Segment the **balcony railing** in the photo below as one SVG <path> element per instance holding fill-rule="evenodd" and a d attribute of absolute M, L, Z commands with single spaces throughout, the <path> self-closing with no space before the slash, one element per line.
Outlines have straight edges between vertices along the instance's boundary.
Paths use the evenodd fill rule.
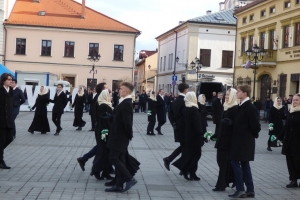
<path fill-rule="evenodd" d="M 266 52 L 266 54 L 262 61 L 259 62 L 277 62 L 277 50 L 265 50 Z M 247 55 L 245 54 L 247 53 L 243 53 L 243 64 L 245 64 L 249 59 Z"/>

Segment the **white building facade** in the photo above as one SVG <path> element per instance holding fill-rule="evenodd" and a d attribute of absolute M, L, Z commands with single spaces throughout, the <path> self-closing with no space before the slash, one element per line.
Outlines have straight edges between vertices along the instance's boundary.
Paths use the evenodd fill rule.
<path fill-rule="evenodd" d="M 221 82 L 231 87 L 233 78 L 233 72 L 235 49 L 236 21 L 233 15 L 233 10 L 227 10 L 216 13 L 210 14 L 189 20 L 161 35 L 156 38 L 158 42 L 159 49 L 158 62 L 158 68 L 157 89 L 163 89 L 167 92 L 173 92 L 178 93 L 177 89 L 177 85 L 182 82 L 182 77 L 185 77 L 186 82 L 195 89 L 197 84 L 200 82 Z M 202 64 L 201 70 L 198 70 L 198 80 L 197 77 L 197 70 L 191 68 L 191 61 L 195 62 L 195 58 L 198 58 Z M 174 73 L 177 78 L 176 85 L 173 84 L 172 77 Z M 178 58 L 178 62 L 176 62 L 176 57 Z"/>
<path fill-rule="evenodd" d="M 219 3 L 220 7 L 220 11 L 223 10 L 227 10 L 236 8 L 245 6 L 246 5 L 255 1 L 256 0 L 224 0 L 224 1 Z"/>

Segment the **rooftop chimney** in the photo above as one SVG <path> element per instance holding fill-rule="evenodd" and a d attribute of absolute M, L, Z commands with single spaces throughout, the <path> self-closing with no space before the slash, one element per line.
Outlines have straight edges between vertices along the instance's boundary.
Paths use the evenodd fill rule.
<path fill-rule="evenodd" d="M 212 11 L 211 10 L 207 10 L 206 13 L 207 15 L 211 14 Z"/>
<path fill-rule="evenodd" d="M 219 11 L 220 11 L 224 10 L 225 4 L 224 6 L 224 2 L 220 2 L 219 5 Z"/>
<path fill-rule="evenodd" d="M 85 19 L 86 15 L 85 10 L 85 0 L 82 0 L 82 5 L 81 18 Z"/>

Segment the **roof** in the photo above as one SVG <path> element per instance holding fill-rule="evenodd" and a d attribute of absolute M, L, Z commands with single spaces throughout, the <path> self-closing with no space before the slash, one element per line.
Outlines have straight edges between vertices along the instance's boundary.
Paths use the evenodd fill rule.
<path fill-rule="evenodd" d="M 236 25 L 236 20 L 233 16 L 233 9 L 229 9 L 231 10 L 226 10 L 210 14 L 202 16 L 187 20 L 189 22 L 205 23 L 216 24 L 234 25 Z"/>
<path fill-rule="evenodd" d="M 4 24 L 14 25 L 46 27 L 66 28 L 73 29 L 99 30 L 102 31 L 123 32 L 134 33 L 140 33 L 140 31 L 132 27 L 114 19 L 92 9 L 85 6 L 85 18 L 81 18 L 82 4 L 78 3 L 73 0 L 41 0 L 40 3 L 34 2 L 31 0 L 17 0 L 14 6 L 9 18 Z M 42 15 L 41 11 L 46 11 L 46 15 Z"/>
<path fill-rule="evenodd" d="M 254 0 L 253 2 L 246 5 L 235 10 L 234 13 L 235 14 L 237 14 L 250 8 L 263 2 L 268 1 L 266 0 Z"/>

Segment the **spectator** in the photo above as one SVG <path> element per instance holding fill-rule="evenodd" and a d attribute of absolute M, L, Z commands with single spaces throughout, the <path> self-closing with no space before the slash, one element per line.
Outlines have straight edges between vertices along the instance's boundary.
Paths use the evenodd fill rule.
<path fill-rule="evenodd" d="M 293 95 L 289 95 L 289 97 L 284 105 L 285 107 L 285 115 L 287 116 L 292 105 Z"/>
<path fill-rule="evenodd" d="M 259 117 L 260 119 L 260 112 L 261 108 L 262 104 L 261 106 L 261 102 L 258 96 L 254 102 L 254 105 L 257 111 Z"/>
<path fill-rule="evenodd" d="M 141 95 L 140 96 L 139 102 L 141 106 L 141 112 L 146 112 L 146 106 L 147 98 L 148 98 L 146 94 L 145 90 L 143 90 Z"/>
<path fill-rule="evenodd" d="M 216 99 L 218 98 L 216 93 L 215 90 L 212 94 L 212 102 Z"/>
<path fill-rule="evenodd" d="M 273 101 L 269 98 L 271 97 L 267 97 L 267 99 L 264 104 L 264 114 L 265 122 L 267 123 L 269 121 L 269 117 L 270 109 L 271 109 L 273 105 Z"/>

